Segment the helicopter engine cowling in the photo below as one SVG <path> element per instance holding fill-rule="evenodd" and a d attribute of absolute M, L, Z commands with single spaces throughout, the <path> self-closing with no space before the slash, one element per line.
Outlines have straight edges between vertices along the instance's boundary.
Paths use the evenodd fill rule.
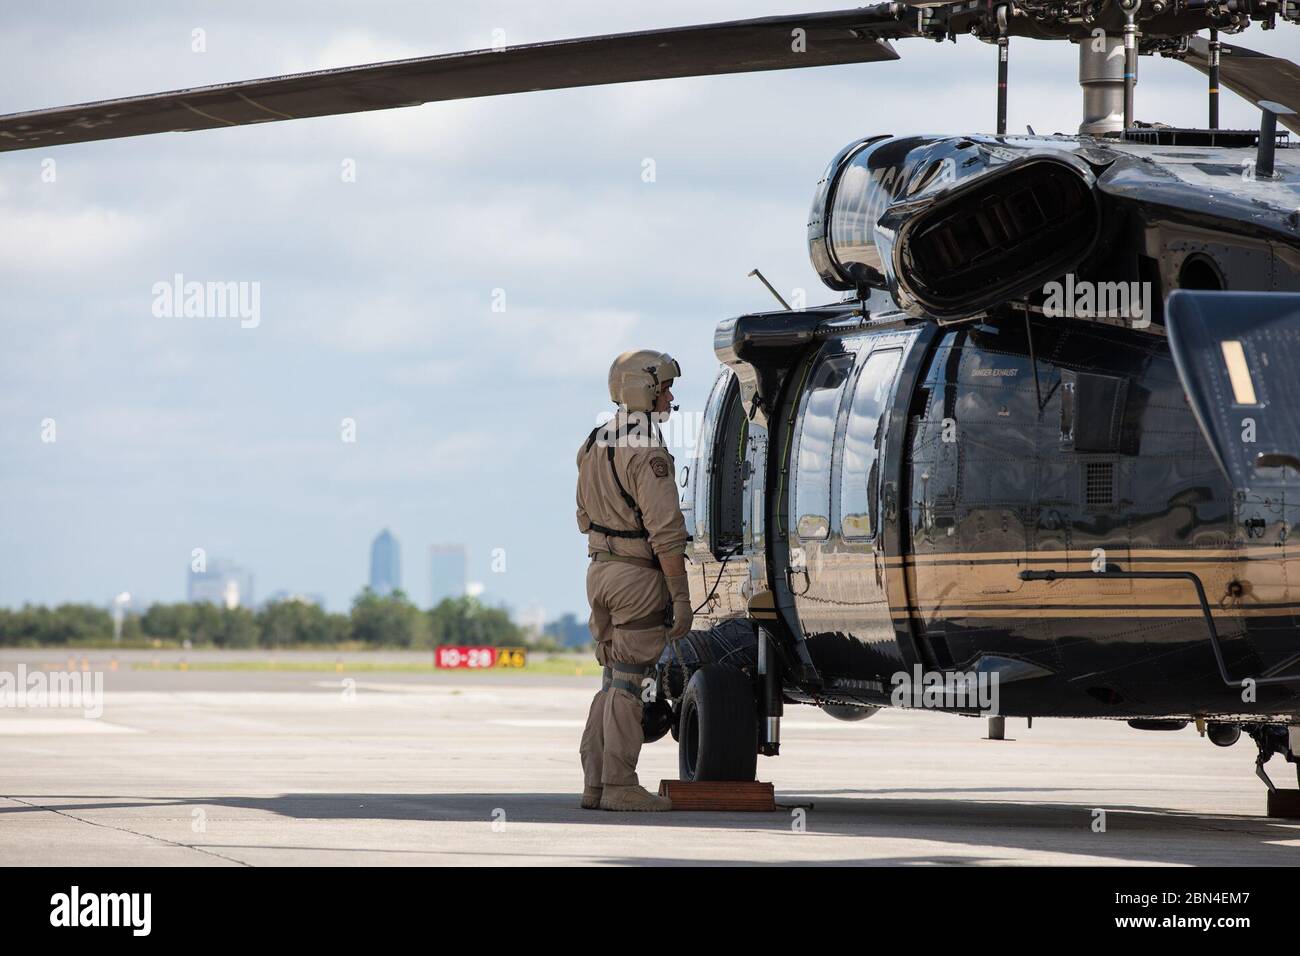
<path fill-rule="evenodd" d="M 828 286 L 841 290 L 887 289 L 900 306 L 915 314 L 944 319 L 971 315 L 1002 302 L 1028 295 L 1079 266 L 1096 247 L 1102 220 L 1092 168 L 1076 156 L 1038 140 L 1010 149 L 1004 141 L 973 137 L 950 138 L 902 137 L 862 140 L 850 145 L 835 158 L 818 187 L 808 228 L 812 263 Z"/>

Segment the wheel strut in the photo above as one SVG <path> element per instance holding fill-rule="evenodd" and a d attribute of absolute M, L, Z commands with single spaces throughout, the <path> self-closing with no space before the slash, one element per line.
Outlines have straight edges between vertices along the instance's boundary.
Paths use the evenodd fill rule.
<path fill-rule="evenodd" d="M 1277 792 L 1277 788 L 1270 779 L 1265 769 L 1265 765 L 1274 753 L 1284 754 L 1289 761 L 1293 761 L 1297 758 L 1290 751 L 1287 727 L 1275 724 L 1260 723 L 1251 725 L 1244 725 L 1244 729 L 1248 732 L 1258 749 L 1255 765 L 1256 774 L 1265 784 L 1271 794 Z"/>
<path fill-rule="evenodd" d="M 758 631 L 758 669 L 760 677 L 760 720 L 759 753 L 765 756 L 778 756 L 780 749 L 780 724 L 783 708 L 780 661 L 772 644 L 772 639 L 766 629 L 759 626 Z"/>

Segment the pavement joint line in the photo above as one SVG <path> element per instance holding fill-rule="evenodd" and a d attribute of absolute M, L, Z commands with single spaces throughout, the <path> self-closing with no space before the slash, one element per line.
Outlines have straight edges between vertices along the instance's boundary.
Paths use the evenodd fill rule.
<path fill-rule="evenodd" d="M 13 796 L 0 795 L 0 797 L 36 809 L 47 811 L 89 825 L 126 833 L 176 847 L 189 849 L 243 866 L 252 868 L 254 864 L 231 857 L 226 856 L 193 844 L 187 844 L 124 827 L 107 824 L 82 818 L 54 807 L 32 803 Z"/>

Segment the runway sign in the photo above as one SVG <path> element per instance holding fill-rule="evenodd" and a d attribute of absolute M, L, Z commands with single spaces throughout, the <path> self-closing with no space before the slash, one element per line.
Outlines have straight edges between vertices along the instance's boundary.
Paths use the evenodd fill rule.
<path fill-rule="evenodd" d="M 526 663 L 526 649 L 516 648 L 485 646 L 441 646 L 435 649 L 435 666 L 439 669 L 467 669 L 522 668 Z"/>

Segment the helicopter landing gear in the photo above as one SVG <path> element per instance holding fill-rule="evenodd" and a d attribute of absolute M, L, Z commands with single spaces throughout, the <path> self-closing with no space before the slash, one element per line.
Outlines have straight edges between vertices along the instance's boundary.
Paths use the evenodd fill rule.
<path fill-rule="evenodd" d="M 1256 724 L 1244 726 L 1258 748 L 1255 767 L 1256 773 L 1268 788 L 1267 801 L 1267 816 L 1279 818 L 1300 818 L 1300 789 L 1279 789 L 1272 782 L 1265 770 L 1265 765 L 1275 753 L 1283 754 L 1286 760 L 1296 766 L 1297 782 L 1300 783 L 1300 724 L 1294 724 L 1288 727 L 1276 724 Z"/>
<path fill-rule="evenodd" d="M 758 726 L 755 691 L 751 678 L 741 670 L 726 664 L 710 663 L 701 668 L 691 677 L 682 700 L 678 728 L 680 780 L 693 782 L 712 781 L 751 781 L 755 779 L 758 749 Z"/>

